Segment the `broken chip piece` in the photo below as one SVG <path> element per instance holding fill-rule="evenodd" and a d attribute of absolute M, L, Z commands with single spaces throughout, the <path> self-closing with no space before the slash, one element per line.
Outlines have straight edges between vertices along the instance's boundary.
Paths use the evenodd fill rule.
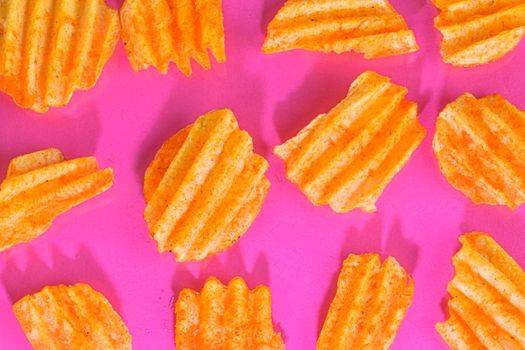
<path fill-rule="evenodd" d="M 58 215 L 87 200 L 105 191 L 113 185 L 113 170 L 109 168 L 99 171 L 97 162 L 94 157 L 79 158 L 67 161 L 59 150 L 53 148 L 17 157 L 10 162 L 5 180 L 0 185 L 0 252 L 15 245 L 33 240 L 46 231 Z"/>
<path fill-rule="evenodd" d="M 461 248 L 452 259 L 456 274 L 447 287 L 451 297 L 448 303 L 449 311 L 449 320 L 436 324 L 436 329 L 451 349 L 458 350 L 485 349 L 525 349 L 525 273 L 512 257 L 488 235 L 484 233 L 469 233 L 460 237 Z"/>
<path fill-rule="evenodd" d="M 525 34 L 525 3 L 521 0 L 488 0 L 472 1 L 450 0 L 433 0 L 434 4 L 442 11 L 435 20 L 435 26 L 443 34 L 443 40 L 441 46 L 441 51 L 444 61 L 455 66 L 474 66 L 488 63 L 501 58 L 516 47 Z"/>
<path fill-rule="evenodd" d="M 35 350 L 76 350 L 80 349 L 101 350 L 128 350 L 132 348 L 131 336 L 126 326 L 106 298 L 86 284 L 77 284 L 72 286 L 61 285 L 55 286 L 47 286 L 35 294 L 27 295 L 13 305 L 13 311 L 29 341 Z"/>
<path fill-rule="evenodd" d="M 49 0 L 22 1 L 17 0 L 0 1 L 0 89 L 12 97 L 17 105 L 42 113 L 47 111 L 49 107 L 57 107 L 67 105 L 74 91 L 79 89 L 84 90 L 94 86 L 105 64 L 112 55 L 119 38 L 118 12 L 111 8 L 102 0 L 71 0 L 67 1 Z"/>
<path fill-rule="evenodd" d="M 525 200 L 525 112 L 518 109 L 501 96 L 495 94 L 477 100 L 472 94 L 466 93 L 445 107 L 439 115 L 436 124 L 436 131 L 433 141 L 433 148 L 442 172 L 450 184 L 470 198 L 475 204 L 505 205 L 513 209 L 522 204 Z"/>
<path fill-rule="evenodd" d="M 190 59 L 192 58 L 206 69 L 212 68 L 208 54 L 208 48 L 220 64 L 226 61 L 224 38 L 224 32 L 222 6 L 222 0 L 181 0 L 177 1 L 159 0 L 125 0 L 120 12 L 122 31 L 122 36 L 130 62 L 134 70 L 138 71 L 153 66 L 163 74 L 167 73 L 170 62 L 174 62 L 186 76 L 190 76 L 192 72 Z"/>
<path fill-rule="evenodd" d="M 299 186 L 314 205 L 329 204 L 334 211 L 341 213 L 360 208 L 368 213 L 376 210 L 375 203 L 387 185 L 405 164 L 424 137 L 426 132 L 417 119 L 417 105 L 405 99 L 408 89 L 392 83 L 390 79 L 368 70 L 359 76 L 352 84 L 346 98 L 342 101 L 327 114 L 318 116 L 295 137 L 274 149 L 274 153 L 285 162 L 288 179 Z"/>
<path fill-rule="evenodd" d="M 209 112 L 197 119 L 195 123 L 181 130 L 163 145 L 146 171 L 144 183 L 144 190 L 146 203 L 145 218 L 152 237 L 157 241 L 159 252 L 172 251 L 179 261 L 201 260 L 228 248 L 248 229 L 260 210 L 270 184 L 265 174 L 269 164 L 266 160 L 253 152 L 252 139 L 248 133 L 240 130 L 234 115 L 229 109 L 222 109 Z"/>
<path fill-rule="evenodd" d="M 338 279 L 336 296 L 331 304 L 317 344 L 317 350 L 327 350 L 338 349 L 342 350 L 373 349 L 388 349 L 393 342 L 399 328 L 412 301 L 414 290 L 413 280 L 393 257 L 389 257 L 381 264 L 379 254 L 371 254 L 355 255 L 351 254 L 344 262 Z"/>
<path fill-rule="evenodd" d="M 341 1 L 288 0 L 268 26 L 267 36 L 262 49 L 263 53 L 273 53 L 296 49 L 339 53 L 353 51 L 364 54 L 365 58 L 399 55 L 419 50 L 414 34 L 408 27 L 404 19 L 390 4 L 387 0 Z"/>
<path fill-rule="evenodd" d="M 176 346 L 177 350 L 200 349 L 211 349 L 218 350 L 233 349 L 254 350 L 258 349 L 277 350 L 284 349 L 284 344 L 280 333 L 276 333 L 273 328 L 271 312 L 271 296 L 268 287 L 260 286 L 253 290 L 249 290 L 244 280 L 239 277 L 234 278 L 226 287 L 217 278 L 210 277 L 200 293 L 190 289 L 184 289 L 180 293 L 175 306 L 176 322 Z"/>

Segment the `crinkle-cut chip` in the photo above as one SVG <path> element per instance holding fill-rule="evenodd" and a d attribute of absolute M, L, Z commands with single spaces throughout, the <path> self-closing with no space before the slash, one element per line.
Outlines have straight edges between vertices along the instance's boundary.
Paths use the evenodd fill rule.
<path fill-rule="evenodd" d="M 248 229 L 260 210 L 270 184 L 265 174 L 269 164 L 266 160 L 253 152 L 252 140 L 248 133 L 240 130 L 234 115 L 229 109 L 223 109 L 210 112 L 198 118 L 196 122 L 181 130 L 163 145 L 146 171 L 144 182 L 144 193 L 146 202 L 145 217 L 151 235 L 157 241 L 159 252 L 172 251 L 179 261 L 201 260 L 228 248 Z"/>
<path fill-rule="evenodd" d="M 210 50 L 218 62 L 222 63 L 226 62 L 222 5 L 222 0 L 125 0 L 120 12 L 123 39 L 129 60 L 133 69 L 137 71 L 153 66 L 158 69 L 161 73 L 166 74 L 170 62 L 174 62 L 177 66 L 186 76 L 190 76 L 192 72 L 190 58 L 194 60 L 207 70 L 211 68 L 208 50 Z"/>
<path fill-rule="evenodd" d="M 18 244 L 28 242 L 43 234 L 51 225 L 55 217 L 77 205 L 105 191 L 113 185 L 113 170 L 110 168 L 99 170 L 95 157 L 87 157 L 70 160 L 64 160 L 64 156 L 59 150 L 52 148 L 36 152 L 14 158 L 9 165 L 6 178 L 0 185 L 0 252 Z"/>
<path fill-rule="evenodd" d="M 375 203 L 387 185 L 406 163 L 415 149 L 419 146 L 426 132 L 417 119 L 417 105 L 405 99 L 408 89 L 391 83 L 390 79 L 368 70 L 359 76 L 352 84 L 346 97 L 327 114 L 318 116 L 296 136 L 274 149 L 274 153 L 285 162 L 288 179 L 299 186 L 314 205 L 328 204 L 334 211 L 341 213 L 359 208 L 367 212 L 376 211 Z"/>
<path fill-rule="evenodd" d="M 443 34 L 443 40 L 441 46 L 441 51 L 444 61 L 455 66 L 474 66 L 488 63 L 501 58 L 516 47 L 525 34 L 525 2 L 521 0 L 432 0 L 441 12 L 435 20 L 435 26 Z"/>
<path fill-rule="evenodd" d="M 102 0 L 0 0 L 0 90 L 10 95 L 19 106 L 43 113 L 50 107 L 64 106 L 69 102 L 74 91 L 88 89 L 94 86 L 105 64 L 112 55 L 119 38 L 119 24 L 117 11 L 111 8 Z"/>
<path fill-rule="evenodd" d="M 103 295 L 86 284 L 81 283 L 71 286 L 62 285 L 54 286 L 48 286 L 35 294 L 27 295 L 13 305 L 14 313 L 26 335 L 35 350 L 123 350 L 132 348 L 130 333 L 121 318 Z"/>
<path fill-rule="evenodd" d="M 262 49 L 263 53 L 273 53 L 296 49 L 301 49 L 315 51 L 340 53 L 353 51 L 364 54 L 365 58 L 370 58 L 399 55 L 419 50 L 414 34 L 408 27 L 404 19 L 390 4 L 387 0 L 288 0 L 268 26 L 267 36 Z"/>
<path fill-rule="evenodd" d="M 351 254 L 344 262 L 338 279 L 336 295 L 330 307 L 317 343 L 317 350 L 328 350 L 337 349 L 341 350 L 388 349 L 393 342 L 399 328 L 412 301 L 414 290 L 413 280 L 399 263 L 392 257 L 387 258 L 382 265 L 378 254 L 371 254 L 355 255 Z"/>
<path fill-rule="evenodd" d="M 441 336 L 451 349 L 457 350 L 488 349 L 494 350 L 517 349 L 525 349 L 525 273 L 513 258 L 486 233 L 469 233 L 460 237 L 461 248 L 452 259 L 456 274 L 447 287 L 451 297 L 448 303 L 450 317 L 447 321 L 439 323 L 435 326 Z"/>
<path fill-rule="evenodd" d="M 475 204 L 505 205 L 513 209 L 525 202 L 525 112 L 518 109 L 501 96 L 495 94 L 477 100 L 472 94 L 466 93 L 445 107 L 439 115 L 436 124 L 436 131 L 433 141 L 433 148 L 442 172 L 450 184 L 470 198 Z"/>
<path fill-rule="evenodd" d="M 249 290 L 244 280 L 239 277 L 234 278 L 227 286 L 210 276 L 200 293 L 190 289 L 184 289 L 180 293 L 175 306 L 176 322 L 176 346 L 178 350 L 205 349 L 224 350 L 228 349 L 257 350 L 261 349 L 272 350 L 284 349 L 284 343 L 280 333 L 276 333 L 273 328 L 271 312 L 271 299 L 270 290 L 265 286 L 260 286 L 253 290 Z"/>

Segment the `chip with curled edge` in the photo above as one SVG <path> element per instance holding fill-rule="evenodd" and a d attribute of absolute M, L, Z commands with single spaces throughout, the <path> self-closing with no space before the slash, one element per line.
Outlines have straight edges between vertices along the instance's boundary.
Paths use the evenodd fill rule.
<path fill-rule="evenodd" d="M 28 242 L 38 237 L 48 229 L 57 216 L 77 205 L 105 191 L 113 185 L 113 170 L 110 168 L 99 170 L 97 160 L 93 157 L 87 157 L 70 160 L 65 160 L 63 155 L 59 150 L 52 148 L 17 157 L 10 162 L 6 177 L 0 185 L 0 252 L 18 244 Z"/>
<path fill-rule="evenodd" d="M 27 295 L 13 305 L 13 311 L 28 339 L 35 350 L 78 350 L 82 349 L 97 350 L 132 350 L 131 336 L 124 322 L 104 296 L 86 284 L 81 283 L 70 286 L 63 285 L 53 286 L 47 286 L 35 294 Z"/>

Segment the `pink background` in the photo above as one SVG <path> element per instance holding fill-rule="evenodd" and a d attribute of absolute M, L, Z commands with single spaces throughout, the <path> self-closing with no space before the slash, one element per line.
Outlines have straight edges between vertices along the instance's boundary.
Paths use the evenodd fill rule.
<path fill-rule="evenodd" d="M 525 109 L 525 42 L 500 62 L 478 68 L 457 69 L 444 64 L 439 55 L 439 35 L 432 22 L 437 13 L 428 0 L 393 0 L 393 4 L 404 16 L 417 37 L 422 50 L 410 55 L 367 61 L 357 54 L 330 55 L 299 51 L 270 55 L 260 53 L 267 24 L 284 0 L 224 0 L 224 8 L 228 62 L 205 72 L 195 66 L 194 75 L 188 80 L 173 66 L 166 77 L 153 70 L 133 73 L 120 43 L 95 88 L 75 95 L 69 106 L 41 115 L 16 107 L 8 96 L 0 93 L 0 171 L 4 174 L 9 159 L 17 155 L 53 146 L 60 148 L 69 158 L 95 154 L 102 166 L 113 166 L 116 174 L 115 185 L 111 190 L 58 218 L 50 231 L 30 244 L 22 245 L 0 254 L 0 348 L 6 350 L 31 348 L 10 309 L 14 301 L 49 284 L 87 282 L 104 294 L 122 316 L 131 331 L 135 349 L 174 349 L 173 301 L 183 287 L 200 289 L 208 276 L 215 275 L 225 282 L 237 275 L 244 277 L 252 288 L 261 283 L 269 285 L 273 296 L 273 317 L 277 328 L 283 332 L 288 350 L 313 349 L 329 304 L 334 295 L 336 278 L 343 259 L 350 253 L 379 252 L 384 257 L 392 254 L 410 271 L 416 282 L 415 298 L 395 341 L 393 349 L 446 349 L 434 329 L 434 323 L 445 319 L 444 304 L 447 283 L 452 276 L 451 255 L 460 247 L 456 239 L 463 231 L 482 230 L 488 232 L 523 265 L 525 261 L 525 241 L 523 235 L 525 207 L 514 211 L 499 207 L 476 206 L 449 185 L 439 171 L 431 147 L 435 119 L 440 109 L 465 91 L 481 96 L 496 92 L 501 93 L 520 108 Z M 163 141 L 202 114 L 212 109 L 228 106 L 237 114 L 240 125 L 253 136 L 256 150 L 271 162 L 269 176 L 272 186 L 259 217 L 244 237 L 227 252 L 199 263 L 177 264 L 172 254 L 157 254 L 155 242 L 150 239 L 143 218 L 142 178 L 146 167 Z M 350 82 L 365 69 L 372 69 L 409 88 L 409 98 L 419 103 L 421 121 L 428 130 L 428 136 L 407 165 L 388 187 L 379 201 L 377 214 L 367 214 L 358 211 L 339 216 L 326 207 L 313 207 L 296 187 L 284 179 L 284 166 L 271 152 L 273 146 L 293 135 L 317 114 L 327 111 L 346 95 Z"/>

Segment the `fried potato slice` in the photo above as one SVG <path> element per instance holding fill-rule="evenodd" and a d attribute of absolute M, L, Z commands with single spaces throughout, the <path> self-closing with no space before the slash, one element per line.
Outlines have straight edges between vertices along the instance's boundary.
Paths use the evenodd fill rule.
<path fill-rule="evenodd" d="M 117 11 L 111 8 L 102 0 L 0 0 L 0 90 L 10 95 L 18 106 L 43 113 L 51 107 L 64 106 L 69 102 L 74 91 L 79 89 L 84 90 L 94 86 L 105 64 L 112 55 L 119 37 L 119 24 Z"/>
<path fill-rule="evenodd" d="M 264 53 L 273 53 L 296 49 L 316 51 L 341 53 L 351 51 L 364 54 L 365 58 L 372 58 L 399 55 L 419 50 L 414 34 L 408 27 L 404 19 L 390 4 L 387 0 L 360 0 L 356 1 L 340 0 L 288 0 L 268 26 L 267 36 L 262 49 Z"/>
<path fill-rule="evenodd" d="M 483 233 L 469 233 L 460 237 L 461 248 L 452 259 L 456 274 L 447 287 L 451 297 L 448 303 L 450 316 L 448 320 L 437 324 L 436 329 L 452 350 L 490 349 L 499 350 L 510 349 L 525 349 L 525 273 L 512 257 L 487 234 Z"/>
<path fill-rule="evenodd" d="M 214 277 L 210 277 L 200 293 L 190 289 L 184 289 L 180 293 L 175 306 L 176 322 L 176 346 L 178 350 L 199 349 L 205 349 L 224 350 L 228 349 L 251 350 L 265 349 L 270 350 L 284 349 L 284 343 L 280 333 L 276 333 L 273 328 L 271 312 L 271 299 L 270 290 L 265 286 L 260 286 L 253 290 L 249 290 L 244 280 L 239 277 L 235 278 L 226 286 Z"/>
<path fill-rule="evenodd" d="M 7 176 L 0 186 L 0 252 L 15 245 L 31 241 L 45 232 L 51 225 L 55 217 L 77 205 L 105 191 L 113 185 L 113 170 L 109 168 L 99 171 L 97 162 L 94 157 L 79 158 L 67 161 L 59 150 L 52 148 L 14 158 L 9 164 Z"/>
<path fill-rule="evenodd" d="M 152 237 L 157 241 L 159 252 L 172 251 L 179 261 L 201 260 L 228 248 L 248 229 L 260 210 L 270 184 L 265 175 L 269 165 L 265 159 L 253 152 L 252 140 L 249 134 L 240 130 L 234 115 L 229 109 L 222 109 L 209 112 L 202 116 L 193 124 L 181 130 L 163 145 L 146 171 L 144 182 L 144 192 L 147 205 L 145 211 L 145 219 Z"/>
<path fill-rule="evenodd" d="M 351 254 L 344 262 L 338 279 L 336 295 L 330 307 L 317 343 L 317 350 L 330 350 L 335 349 L 346 350 L 373 350 L 388 349 L 393 342 L 397 332 L 412 301 L 414 290 L 413 280 L 393 257 L 389 257 L 381 264 L 379 254 L 371 254 L 355 255 Z"/>
<path fill-rule="evenodd" d="M 442 172 L 452 186 L 466 195 L 476 204 L 505 205 L 513 209 L 522 204 L 525 200 L 525 112 L 518 109 L 501 96 L 495 94 L 477 100 L 472 94 L 466 93 L 445 107 L 439 115 L 436 124 L 436 131 L 433 141 L 433 148 Z"/>
<path fill-rule="evenodd" d="M 432 0 L 441 12 L 435 20 L 435 26 L 443 34 L 443 40 L 441 46 L 441 51 L 444 61 L 455 66 L 473 66 L 485 64 L 499 59 L 516 47 L 525 34 L 525 3 L 521 0 Z"/>
<path fill-rule="evenodd" d="M 14 313 L 26 335 L 35 350 L 77 350 L 81 349 L 104 350 L 131 349 L 131 335 L 120 317 L 105 297 L 86 284 L 78 284 L 71 286 L 62 285 L 54 286 L 48 286 L 35 294 L 27 295 L 13 305 Z"/>
<path fill-rule="evenodd" d="M 274 149 L 274 153 L 285 162 L 288 179 L 299 186 L 314 205 L 328 204 L 334 211 L 341 213 L 358 208 L 370 213 L 376 210 L 375 203 L 391 179 L 400 171 L 427 133 L 417 120 L 417 105 L 405 99 L 408 89 L 391 83 L 390 79 L 368 70 L 359 76 L 352 84 L 346 98 L 342 101 L 327 114 L 318 116 L 295 137 Z"/>
<path fill-rule="evenodd" d="M 122 36 L 132 68 L 137 71 L 153 66 L 163 74 L 167 74 L 169 62 L 174 62 L 186 76 L 190 76 L 192 72 L 190 59 L 192 58 L 208 71 L 211 67 L 208 51 L 209 49 L 220 64 L 226 61 L 224 38 L 224 30 L 222 8 L 222 0 L 125 0 L 120 12 L 120 16 L 122 28 Z"/>

